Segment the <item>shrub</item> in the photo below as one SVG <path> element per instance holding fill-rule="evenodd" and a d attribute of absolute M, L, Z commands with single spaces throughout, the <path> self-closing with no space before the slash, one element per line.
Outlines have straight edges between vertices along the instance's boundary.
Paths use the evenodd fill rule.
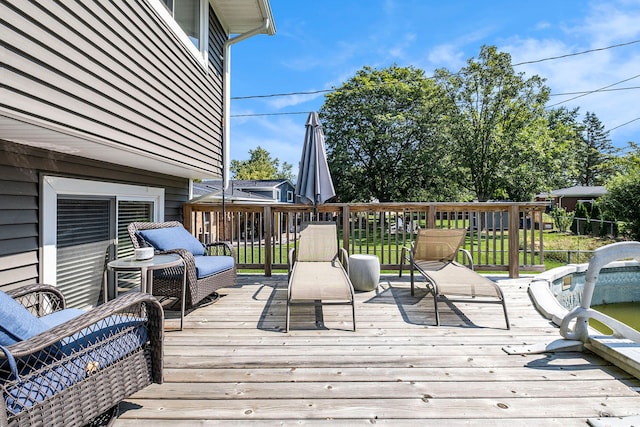
<path fill-rule="evenodd" d="M 578 234 L 583 235 L 588 234 L 587 227 L 588 227 L 590 218 L 586 206 L 582 203 L 578 203 L 575 210 L 574 215 L 575 220 L 571 226 L 571 230 L 574 234 Z"/>
<path fill-rule="evenodd" d="M 630 238 L 636 240 L 640 240 L 640 165 L 628 171 L 613 178 L 607 188 L 607 193 L 603 198 L 603 205 L 608 216 L 614 217 L 619 221 L 625 221 L 625 229 L 628 233 Z"/>
<path fill-rule="evenodd" d="M 555 207 L 550 213 L 550 214 L 554 221 L 554 225 L 560 232 L 565 233 L 571 225 L 574 217 L 574 213 L 567 212 L 565 208 L 559 207 Z"/>

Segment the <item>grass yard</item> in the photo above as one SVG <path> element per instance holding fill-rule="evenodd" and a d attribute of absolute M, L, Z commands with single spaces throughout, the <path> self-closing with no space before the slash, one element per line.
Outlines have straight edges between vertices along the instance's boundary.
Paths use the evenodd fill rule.
<path fill-rule="evenodd" d="M 543 242 L 544 246 L 544 264 L 546 270 L 572 263 L 586 263 L 590 258 L 593 250 L 605 245 L 622 240 L 606 237 L 576 235 L 569 233 L 561 233 L 555 230 L 549 230 L 544 232 Z M 385 234 L 381 236 L 371 230 L 367 238 L 365 233 L 356 232 L 352 238 L 351 244 L 355 254 L 359 252 L 377 254 L 385 264 L 397 264 L 400 259 L 403 246 L 408 246 L 409 235 L 395 234 Z M 473 246 L 468 236 L 465 242 L 464 247 L 472 252 L 475 264 L 504 264 L 508 256 L 508 231 L 503 240 L 494 240 L 483 234 L 474 236 Z M 241 263 L 251 264 L 264 262 L 266 249 L 263 242 L 261 245 L 240 245 L 236 247 Z M 276 245 L 272 253 L 272 263 L 277 264 L 286 264 L 288 251 L 293 247 L 293 241 L 288 244 Z M 525 263 L 521 251 L 521 264 L 531 263 L 531 258 Z"/>

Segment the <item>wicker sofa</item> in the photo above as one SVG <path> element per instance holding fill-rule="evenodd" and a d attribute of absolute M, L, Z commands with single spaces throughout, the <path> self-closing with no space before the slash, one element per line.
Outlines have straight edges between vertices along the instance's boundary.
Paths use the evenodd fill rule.
<path fill-rule="evenodd" d="M 128 294 L 85 312 L 78 309 L 66 309 L 63 295 L 53 286 L 35 284 L 0 293 L 0 384 L 0 426 L 82 426 L 104 417 L 105 413 L 113 413 L 119 402 L 150 384 L 163 382 L 163 325 L 164 317 L 162 307 L 153 296 L 137 292 Z"/>
<path fill-rule="evenodd" d="M 228 242 L 216 242 L 205 245 L 201 243 L 186 230 L 180 222 L 175 221 L 167 222 L 133 222 L 128 225 L 128 232 L 134 248 L 153 246 L 157 253 L 176 253 L 181 256 L 187 271 L 185 306 L 190 308 L 199 304 L 207 297 L 215 294 L 219 288 L 234 286 L 237 277 L 234 250 Z M 176 298 L 179 302 L 182 297 L 182 273 L 183 265 L 154 272 L 153 283 L 153 295 Z"/>

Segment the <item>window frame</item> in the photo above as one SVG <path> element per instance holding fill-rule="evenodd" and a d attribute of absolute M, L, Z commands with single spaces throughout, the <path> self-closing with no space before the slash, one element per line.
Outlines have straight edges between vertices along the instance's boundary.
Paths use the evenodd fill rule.
<path fill-rule="evenodd" d="M 41 240 L 41 282 L 57 286 L 57 204 L 58 196 L 99 197 L 111 197 L 115 199 L 116 211 L 113 225 L 117 227 L 118 209 L 118 200 L 153 202 L 152 213 L 155 221 L 164 222 L 165 188 L 128 184 L 46 175 L 41 180 L 40 230 Z M 114 240 L 117 244 L 117 234 Z"/>
<path fill-rule="evenodd" d="M 208 10 L 209 0 L 199 0 L 200 14 L 200 48 L 196 47 L 185 32 L 176 21 L 164 3 L 160 0 L 150 0 L 150 4 L 160 17 L 169 27 L 185 46 L 194 56 L 202 66 L 206 69 L 208 68 L 209 30 L 209 23 Z"/>

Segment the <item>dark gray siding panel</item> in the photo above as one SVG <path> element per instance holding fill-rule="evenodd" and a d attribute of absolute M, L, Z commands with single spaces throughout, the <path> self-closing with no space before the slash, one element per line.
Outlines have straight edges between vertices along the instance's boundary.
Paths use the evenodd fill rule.
<path fill-rule="evenodd" d="M 122 147 L 156 155 L 218 174 L 221 169 L 222 134 L 221 129 L 222 97 L 222 78 L 220 57 L 226 36 L 214 16 L 210 16 L 210 65 L 204 68 L 145 0 L 101 1 L 8 0 L 0 3 L 0 15 L 6 23 L 2 24 L 3 44 L 6 48 L 3 82 L 6 86 L 6 95 L 0 102 L 0 106 L 52 125 L 65 127 Z"/>
<path fill-rule="evenodd" d="M 182 221 L 182 205 L 188 198 L 188 180 L 115 165 L 30 147 L 0 140 L 0 287 L 12 287 L 22 284 L 38 282 L 39 230 L 39 180 L 41 175 L 51 174 L 70 177 L 165 188 L 165 219 Z"/>

